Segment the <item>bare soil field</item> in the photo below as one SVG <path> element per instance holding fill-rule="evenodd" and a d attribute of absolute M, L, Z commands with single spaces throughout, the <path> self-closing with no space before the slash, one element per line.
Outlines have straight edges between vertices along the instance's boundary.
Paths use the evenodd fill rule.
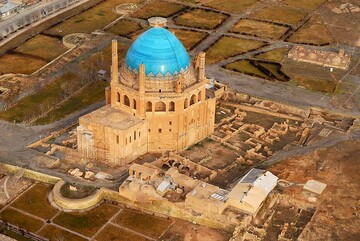
<path fill-rule="evenodd" d="M 176 221 L 164 235 L 161 240 L 168 241 L 222 241 L 228 241 L 232 234 L 219 230 L 209 228 L 194 224 L 180 220 L 176 220 Z"/>
<path fill-rule="evenodd" d="M 41 58 L 49 62 L 68 50 L 59 39 L 39 34 L 34 37 L 18 47 L 14 50 L 16 52 L 27 55 Z"/>
<path fill-rule="evenodd" d="M 289 48 L 278 48 L 280 49 L 275 49 L 270 51 L 255 55 L 254 57 L 259 59 L 271 61 L 280 62 L 282 61 L 284 57 L 286 57 L 289 50 Z"/>
<path fill-rule="evenodd" d="M 165 18 L 184 9 L 186 7 L 185 6 L 178 4 L 166 2 L 158 0 L 156 0 L 150 2 L 140 9 L 131 14 L 131 17 L 143 19 L 147 20 L 148 18 L 153 17 L 165 17 Z"/>
<path fill-rule="evenodd" d="M 241 19 L 230 31 L 230 32 L 243 34 L 255 36 L 262 38 L 276 39 L 280 39 L 283 35 L 288 29 L 288 27 L 283 26 L 269 23 L 265 22 L 248 19 Z"/>
<path fill-rule="evenodd" d="M 207 35 L 207 34 L 203 32 L 186 30 L 180 29 L 171 29 L 169 30 L 173 31 L 177 38 L 181 41 L 184 46 L 188 51 L 192 49 L 195 45 L 203 40 Z"/>
<path fill-rule="evenodd" d="M 196 9 L 189 11 L 182 14 L 174 18 L 174 22 L 179 25 L 203 29 L 208 29 L 210 30 L 215 28 L 225 21 L 228 16 L 224 14 L 211 11 L 207 11 L 199 9 Z"/>
<path fill-rule="evenodd" d="M 263 42 L 252 40 L 223 36 L 213 45 L 206 51 L 207 55 L 207 56 L 206 60 L 208 64 L 212 64 L 220 61 L 227 58 L 244 53 L 251 50 L 256 49 L 265 45 L 265 43 Z"/>
<path fill-rule="evenodd" d="M 298 9 L 282 6 L 274 6 L 266 8 L 265 8 L 257 12 L 256 12 L 252 15 L 251 16 L 259 19 L 271 21 L 279 23 L 294 25 L 295 25 L 303 19 L 307 14 L 308 13 L 303 10 Z"/>
<path fill-rule="evenodd" d="M 252 6 L 253 6 L 260 1 L 256 0 L 244 0 L 240 1 L 236 0 L 225 0 L 227 1 L 219 0 L 214 0 L 206 3 L 205 5 L 212 8 L 227 12 L 237 13 L 241 13 L 246 11 L 247 10 Z"/>
<path fill-rule="evenodd" d="M 15 73 L 30 75 L 31 74 L 43 66 L 46 65 L 47 61 L 37 58 L 30 57 L 17 54 L 5 54 L 0 57 L 0 75 L 4 74 Z"/>
<path fill-rule="evenodd" d="M 129 2 L 133 2 L 137 3 L 141 0 L 107 0 L 84 12 L 66 20 L 59 24 L 45 31 L 46 34 L 58 36 L 64 36 L 73 33 L 90 33 L 95 30 L 104 28 L 108 24 L 117 19 L 121 15 L 116 14 L 114 8 L 118 5 L 122 3 Z"/>
<path fill-rule="evenodd" d="M 306 10 L 311 11 L 321 6 L 327 0 L 310 0 L 312 1 L 304 0 L 284 0 L 281 2 L 292 7 L 301 8 Z"/>
<path fill-rule="evenodd" d="M 122 19 L 119 21 L 114 25 L 110 28 L 107 31 L 115 35 L 126 36 L 137 31 L 142 29 L 141 25 L 138 23 L 137 22 L 125 19 Z"/>
<path fill-rule="evenodd" d="M 308 180 L 313 179 L 328 184 L 322 195 L 317 195 L 304 191 L 301 186 L 296 186 L 292 188 L 286 188 L 283 193 L 300 200 L 305 201 L 311 196 L 316 198 L 316 211 L 313 217 L 299 237 L 299 240 L 309 241 L 310 240 L 358 240 L 360 233 L 358 227 L 360 226 L 359 211 L 360 181 L 359 170 L 360 172 L 360 163 L 358 159 L 360 152 L 360 142 L 346 141 L 331 147 L 320 149 L 305 156 L 297 157 L 286 160 L 269 168 L 269 170 L 279 177 L 293 183 L 302 184 Z"/>
<path fill-rule="evenodd" d="M 328 45 L 334 43 L 334 39 L 331 35 L 327 28 L 319 18 L 313 18 L 306 23 L 298 30 L 287 39 L 288 41 L 292 42 L 305 44 L 320 45 L 320 46 L 324 45 Z"/>

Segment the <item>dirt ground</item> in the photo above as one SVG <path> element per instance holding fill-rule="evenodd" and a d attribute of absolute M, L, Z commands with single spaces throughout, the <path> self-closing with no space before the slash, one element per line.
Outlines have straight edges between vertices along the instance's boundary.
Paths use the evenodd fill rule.
<path fill-rule="evenodd" d="M 181 220 L 177 220 L 165 234 L 162 238 L 163 241 L 228 241 L 233 234 L 222 231 L 202 226 L 197 225 L 187 222 Z"/>
<path fill-rule="evenodd" d="M 279 177 L 293 183 L 303 184 L 308 180 L 313 179 L 328 184 L 322 195 L 316 195 L 305 191 L 299 186 L 292 188 L 287 188 L 283 191 L 285 195 L 290 195 L 294 198 L 303 201 L 308 200 L 309 197 L 315 197 L 317 201 L 315 203 L 316 207 L 316 211 L 313 217 L 299 237 L 299 240 L 309 241 L 314 240 L 360 240 L 360 220 L 359 216 L 360 194 L 360 163 L 358 158 L 360 154 L 360 142 L 351 141 L 347 141 L 328 148 L 318 150 L 305 156 L 293 158 L 285 161 L 270 168 L 269 170 Z"/>

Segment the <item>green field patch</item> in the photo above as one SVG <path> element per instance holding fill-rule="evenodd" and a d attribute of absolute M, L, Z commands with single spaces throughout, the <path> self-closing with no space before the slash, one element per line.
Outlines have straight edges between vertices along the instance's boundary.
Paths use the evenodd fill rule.
<path fill-rule="evenodd" d="M 289 24 L 295 25 L 296 24 L 306 17 L 307 13 L 306 11 L 298 9 L 288 7 L 284 6 L 273 6 L 271 7 L 265 8 L 251 15 L 251 17 L 254 17 L 263 20 L 273 21 L 278 23 Z"/>
<path fill-rule="evenodd" d="M 332 36 L 329 32 L 324 24 L 321 20 L 317 18 L 318 19 L 312 19 L 306 23 L 286 40 L 288 41 L 298 43 L 310 44 L 317 45 L 327 45 L 335 42 L 334 38 Z"/>
<path fill-rule="evenodd" d="M 108 240 L 115 241 L 146 241 L 150 239 L 147 239 L 142 236 L 138 235 L 133 232 L 117 227 L 111 224 L 109 224 L 94 238 L 98 241 L 110 241 Z"/>
<path fill-rule="evenodd" d="M 29 75 L 31 74 L 40 68 L 47 64 L 47 62 L 43 60 L 37 58 L 33 58 L 28 56 L 24 56 L 16 54 L 5 54 L 0 57 L 0 75 L 12 73 L 17 74 L 24 74 Z"/>
<path fill-rule="evenodd" d="M 120 209 L 116 207 L 108 204 L 104 204 L 94 209 L 84 213 L 62 213 L 54 219 L 54 223 L 62 226 L 79 233 L 90 237 L 94 235 L 115 213 Z"/>
<path fill-rule="evenodd" d="M 225 21 L 227 19 L 228 15 L 211 11 L 207 11 L 199 9 L 195 9 L 186 12 L 173 19 L 176 24 L 191 27 L 204 29 L 208 29 L 210 30 L 215 28 Z"/>
<path fill-rule="evenodd" d="M 298 86 L 302 86 L 309 90 L 314 91 L 326 93 L 334 93 L 335 89 L 336 91 L 337 84 L 334 80 L 326 79 L 310 78 L 294 76 L 296 77 L 292 78 L 292 83 Z"/>
<path fill-rule="evenodd" d="M 244 34 L 249 35 L 256 36 L 262 38 L 276 39 L 280 39 L 289 28 L 287 27 L 275 24 L 259 21 L 248 19 L 242 19 L 229 31 L 236 33 Z"/>
<path fill-rule="evenodd" d="M 206 52 L 206 60 L 208 64 L 212 64 L 220 61 L 224 59 L 244 53 L 261 47 L 265 45 L 265 43 L 260 41 L 251 40 L 231 37 L 225 36 L 223 36 L 209 48 Z"/>
<path fill-rule="evenodd" d="M 61 90 L 67 85 L 71 85 L 76 82 L 78 77 L 71 73 L 69 73 L 53 81 L 43 88 L 37 92 L 28 96 L 23 98 L 17 102 L 17 104 L 8 109 L 4 111 L 0 112 L 0 119 L 2 119 L 11 122 L 21 122 L 35 117 L 42 113 L 41 110 L 45 110 L 47 108 L 51 108 L 57 105 L 62 98 L 61 94 L 62 92 Z"/>
<path fill-rule="evenodd" d="M 241 13 L 245 12 L 248 8 L 260 1 L 257 0 L 240 0 L 242 1 L 236 0 L 225 0 L 227 1 L 221 0 L 214 0 L 205 4 L 206 6 L 223 11 L 235 13 Z"/>
<path fill-rule="evenodd" d="M 207 35 L 206 33 L 202 32 L 192 31 L 180 29 L 170 29 L 170 31 L 173 31 L 178 39 L 180 40 L 187 50 L 191 50 L 196 45 L 204 39 Z"/>
<path fill-rule="evenodd" d="M 143 19 L 147 20 L 151 17 L 168 17 L 184 9 L 186 7 L 185 6 L 178 4 L 155 0 L 150 2 L 143 7 L 132 14 L 131 17 Z"/>
<path fill-rule="evenodd" d="M 230 70 L 246 74 L 262 78 L 268 78 L 268 76 L 267 76 L 263 73 L 256 67 L 252 64 L 251 64 L 249 60 L 240 60 L 226 65 L 225 68 Z"/>
<path fill-rule="evenodd" d="M 286 4 L 292 7 L 300 8 L 311 11 L 321 6 L 326 0 L 283 0 L 282 3 Z"/>
<path fill-rule="evenodd" d="M 47 238 L 47 239 L 56 241 L 57 240 L 62 240 L 67 241 L 65 240 L 74 241 L 84 241 L 88 240 L 81 237 L 62 229 L 56 227 L 52 225 L 47 225 L 46 227 L 41 230 L 38 234 L 39 235 L 42 237 Z"/>
<path fill-rule="evenodd" d="M 105 96 L 105 88 L 110 84 L 105 81 L 98 81 L 85 87 L 76 94 L 67 100 L 59 106 L 49 112 L 43 117 L 40 118 L 33 124 L 40 125 L 52 123 L 65 117 L 75 112 L 83 109 L 102 100 L 104 100 Z"/>
<path fill-rule="evenodd" d="M 63 45 L 62 41 L 56 38 L 51 37 L 39 34 L 27 41 L 23 44 L 16 48 L 14 51 L 20 53 L 28 55 L 30 55 L 38 57 L 50 62 L 51 61 L 66 51 L 67 51 L 67 48 Z"/>
<path fill-rule="evenodd" d="M 119 21 L 113 26 L 106 31 L 113 33 L 112 34 L 123 36 L 126 36 L 137 31 L 142 29 L 141 25 L 138 23 L 137 22 L 125 19 L 122 19 Z"/>
<path fill-rule="evenodd" d="M 278 48 L 280 49 L 276 49 L 266 52 L 255 55 L 254 57 L 259 59 L 271 61 L 281 62 L 283 59 L 287 54 L 289 50 L 289 48 Z"/>
<path fill-rule="evenodd" d="M 258 68 L 261 67 L 262 67 L 262 71 L 267 73 L 267 75 L 269 78 L 284 82 L 290 81 L 289 80 L 289 78 L 282 73 L 280 72 L 281 67 L 282 66 L 274 63 L 265 62 L 261 62 L 259 63 L 255 63 L 259 65 Z"/>
<path fill-rule="evenodd" d="M 34 233 L 40 229 L 44 224 L 43 221 L 37 219 L 22 213 L 16 210 L 9 208 L 8 208 L 1 212 L 0 217 L 1 220 L 7 223 L 9 223 L 18 227 Z"/>
<path fill-rule="evenodd" d="M 144 234 L 155 239 L 157 239 L 167 230 L 171 223 L 171 221 L 169 220 L 153 216 L 148 214 L 142 213 L 137 212 L 129 210 L 122 210 L 113 221 L 114 223 Z"/>
<path fill-rule="evenodd" d="M 14 202 L 11 206 L 16 207 L 14 208 L 20 209 L 28 213 L 35 215 L 44 219 L 49 219 L 54 216 L 57 212 L 57 210 L 51 206 L 51 205 L 48 201 L 48 195 L 52 189 L 52 186 L 48 186 L 41 184 L 37 184 L 30 188 Z"/>
<path fill-rule="evenodd" d="M 86 11 L 68 19 L 57 25 L 43 32 L 50 35 L 57 35 L 64 36 L 73 33 L 90 33 L 98 29 L 101 29 L 116 19 L 121 16 L 117 15 L 114 9 L 118 4 L 129 2 L 133 2 L 137 3 L 142 1 L 126 0 L 107 0 Z"/>

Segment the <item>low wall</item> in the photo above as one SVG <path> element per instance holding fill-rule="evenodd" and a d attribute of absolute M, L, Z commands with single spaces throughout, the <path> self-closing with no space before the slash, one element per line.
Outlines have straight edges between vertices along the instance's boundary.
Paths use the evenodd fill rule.
<path fill-rule="evenodd" d="M 19 170 L 24 169 L 24 172 L 23 177 L 46 183 L 53 184 L 57 183 L 60 179 L 60 178 L 45 174 L 31 170 L 16 166 L 8 164 L 2 163 L 0 163 L 0 169 L 6 172 L 14 174 L 18 172 Z"/>
<path fill-rule="evenodd" d="M 103 193 L 102 189 L 97 190 L 95 193 L 87 197 L 79 199 L 73 199 L 62 196 L 61 192 L 61 188 L 65 183 L 62 179 L 55 184 L 55 185 L 51 193 L 52 199 L 55 203 L 58 206 L 65 211 L 76 211 L 89 209 L 97 205 L 103 198 L 102 191 Z"/>

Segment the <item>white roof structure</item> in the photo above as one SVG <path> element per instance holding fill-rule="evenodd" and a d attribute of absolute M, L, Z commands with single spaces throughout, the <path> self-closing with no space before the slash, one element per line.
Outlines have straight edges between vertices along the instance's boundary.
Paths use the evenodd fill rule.
<path fill-rule="evenodd" d="M 278 178 L 270 172 L 268 171 L 253 168 L 241 179 L 228 195 L 227 198 L 228 198 L 227 203 L 231 206 L 253 214 L 257 212 L 261 205 L 268 195 L 275 187 L 277 184 Z"/>
<path fill-rule="evenodd" d="M 167 180 L 163 180 L 157 188 L 157 192 L 158 190 L 161 194 L 162 193 L 170 186 L 170 182 Z"/>

